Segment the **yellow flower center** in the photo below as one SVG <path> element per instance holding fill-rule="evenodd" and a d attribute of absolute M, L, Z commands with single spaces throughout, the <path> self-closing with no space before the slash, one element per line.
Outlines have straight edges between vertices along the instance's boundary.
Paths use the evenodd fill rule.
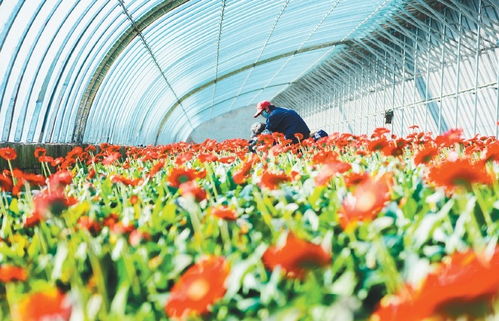
<path fill-rule="evenodd" d="M 367 211 L 371 209 L 375 204 L 376 200 L 376 196 L 373 192 L 369 191 L 364 193 L 363 193 L 358 197 L 357 198 L 357 209 L 361 211 Z"/>
<path fill-rule="evenodd" d="M 191 284 L 187 292 L 187 296 L 190 300 L 197 301 L 204 297 L 209 291 L 209 283 L 204 279 L 198 279 Z"/>

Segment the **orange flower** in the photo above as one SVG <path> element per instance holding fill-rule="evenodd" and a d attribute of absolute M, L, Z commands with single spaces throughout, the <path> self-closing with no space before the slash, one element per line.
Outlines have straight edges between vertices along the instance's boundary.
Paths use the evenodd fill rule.
<path fill-rule="evenodd" d="M 216 155 L 209 153 L 205 154 L 201 154 L 198 156 L 198 160 L 203 163 L 208 162 L 214 162 L 218 160 L 218 157 Z"/>
<path fill-rule="evenodd" d="M 226 157 L 222 157 L 218 159 L 218 162 L 224 163 L 226 164 L 230 164 L 234 162 L 235 161 L 235 157 L 233 156 L 228 156 Z"/>
<path fill-rule="evenodd" d="M 164 161 L 160 161 L 154 165 L 151 169 L 148 175 L 148 176 L 152 178 L 153 177 L 164 167 L 165 163 Z"/>
<path fill-rule="evenodd" d="M 364 182 L 357 186 L 354 192 L 346 197 L 338 214 L 340 226 L 344 229 L 359 221 L 365 221 L 372 220 L 383 208 L 385 204 L 389 199 L 389 193 L 391 181 L 390 175 L 386 174 L 376 180 L 370 177 Z"/>
<path fill-rule="evenodd" d="M 78 225 L 82 228 L 89 231 L 90 233 L 95 234 L 99 233 L 101 229 L 101 227 L 99 224 L 99 223 L 87 216 L 83 216 L 78 219 Z"/>
<path fill-rule="evenodd" d="M 312 161 L 313 164 L 323 164 L 336 161 L 338 157 L 338 154 L 332 151 L 320 151 L 313 156 Z"/>
<path fill-rule="evenodd" d="M 352 172 L 347 175 L 344 178 L 346 186 L 349 187 L 355 186 L 361 184 L 365 182 L 369 179 L 369 174 L 365 172 L 361 173 Z"/>
<path fill-rule="evenodd" d="M 42 186 L 46 185 L 46 178 L 42 175 L 35 174 L 29 173 L 24 173 L 24 179 L 34 186 Z"/>
<path fill-rule="evenodd" d="M 68 207 L 77 203 L 77 199 L 71 197 L 67 198 L 64 194 L 62 190 L 54 188 L 50 190 L 46 189 L 34 197 L 34 204 L 35 208 L 32 214 L 26 218 L 24 225 L 26 227 L 30 227 L 35 225 L 42 219 L 50 212 L 55 215 L 59 215 Z"/>
<path fill-rule="evenodd" d="M 499 141 L 496 141 L 488 146 L 487 149 L 485 157 L 486 162 L 487 161 L 492 161 L 499 162 Z"/>
<path fill-rule="evenodd" d="M 386 298 L 382 301 L 380 306 L 375 312 L 371 320 L 389 321 L 396 320 L 418 321 L 428 318 L 439 316 L 443 319 L 454 318 L 461 310 L 471 313 L 473 306 L 479 305 L 483 307 L 485 303 L 490 310 L 492 299 L 499 294 L 499 248 L 496 248 L 495 253 L 489 261 L 479 258 L 476 253 L 469 251 L 462 253 L 455 253 L 442 264 L 438 266 L 436 270 L 427 276 L 419 289 L 404 291 L 391 298 Z"/>
<path fill-rule="evenodd" d="M 14 148 L 8 147 L 3 147 L 5 148 L 0 148 L 0 157 L 8 161 L 15 160 L 17 156 L 16 150 Z"/>
<path fill-rule="evenodd" d="M 451 129 L 445 133 L 436 137 L 435 141 L 438 145 L 449 146 L 450 146 L 456 143 L 460 143 L 464 140 L 462 138 L 463 130 L 461 129 Z"/>
<path fill-rule="evenodd" d="M 2 191 L 9 192 L 11 191 L 13 187 L 13 183 L 11 178 L 7 176 L 3 175 L 0 175 L 0 188 Z"/>
<path fill-rule="evenodd" d="M 290 181 L 290 177 L 289 177 L 285 174 L 276 174 L 266 171 L 261 175 L 260 185 L 269 189 L 273 190 L 277 188 L 281 183 Z"/>
<path fill-rule="evenodd" d="M 49 156 L 41 156 L 38 158 L 39 162 L 43 162 L 52 163 L 54 161 L 53 157 Z"/>
<path fill-rule="evenodd" d="M 27 273 L 25 269 L 24 268 L 11 265 L 4 265 L 0 266 L 0 282 L 7 283 L 7 282 L 18 281 L 25 281 L 27 278 Z"/>
<path fill-rule="evenodd" d="M 294 136 L 297 140 L 298 138 L 298 141 L 302 141 L 304 136 L 302 133 L 295 133 Z"/>
<path fill-rule="evenodd" d="M 200 187 L 199 187 L 195 181 L 189 181 L 185 183 L 183 183 L 179 186 L 180 194 L 183 196 L 191 196 L 195 198 L 195 200 L 199 202 L 205 199 L 206 199 L 207 195 L 206 191 Z"/>
<path fill-rule="evenodd" d="M 206 314 L 210 306 L 222 298 L 225 294 L 226 290 L 225 283 L 230 270 L 228 264 L 223 257 L 211 256 L 197 263 L 188 269 L 180 278 L 173 287 L 170 293 L 170 296 L 165 306 L 165 311 L 168 316 L 172 318 L 185 318 L 192 314 L 197 315 Z"/>
<path fill-rule="evenodd" d="M 473 184 L 484 184 L 488 185 L 492 183 L 491 176 L 487 173 L 484 162 L 474 162 L 470 159 L 466 158 L 464 159 L 458 159 L 454 161 L 447 160 L 430 168 L 428 179 L 438 186 L 444 187 L 451 190 L 457 187 L 463 187 L 468 188 Z"/>
<path fill-rule="evenodd" d="M 128 186 L 135 186 L 139 185 L 142 181 L 143 180 L 139 178 L 135 179 L 130 179 L 120 175 L 113 175 L 111 179 L 113 183 L 118 183 L 118 182 Z"/>
<path fill-rule="evenodd" d="M 428 163 L 437 156 L 439 152 L 437 148 L 433 146 L 429 145 L 427 146 L 426 146 L 415 155 L 414 159 L 414 163 L 417 165 L 424 164 Z"/>
<path fill-rule="evenodd" d="M 251 170 L 254 162 L 253 160 L 248 160 L 242 164 L 242 167 L 233 174 L 233 179 L 236 184 L 242 184 L 246 181 Z"/>
<path fill-rule="evenodd" d="M 129 200 L 132 205 L 133 205 L 137 204 L 140 200 L 138 196 L 137 195 L 133 195 L 131 196 L 130 196 Z"/>
<path fill-rule="evenodd" d="M 110 165 L 120 159 L 121 155 L 119 152 L 114 152 L 110 154 L 106 156 L 106 157 L 102 162 L 102 164 L 106 165 Z"/>
<path fill-rule="evenodd" d="M 328 162 L 322 166 L 318 174 L 315 178 L 314 180 L 316 184 L 316 185 L 320 186 L 327 185 L 331 178 L 338 173 L 343 173 L 351 169 L 351 165 L 350 164 L 339 161 L 330 161 Z"/>
<path fill-rule="evenodd" d="M 69 171 L 65 170 L 61 170 L 50 176 L 49 181 L 51 188 L 57 188 L 55 189 L 63 188 L 68 185 L 71 184 L 73 178 L 71 173 Z"/>
<path fill-rule="evenodd" d="M 197 177 L 197 173 L 194 169 L 174 168 L 170 173 L 170 174 L 168 178 L 168 182 L 172 187 L 176 187 L 177 188 L 182 184 L 193 180 Z"/>
<path fill-rule="evenodd" d="M 283 247 L 272 246 L 267 249 L 262 258 L 264 265 L 269 269 L 273 269 L 279 266 L 283 269 L 288 277 L 303 279 L 309 270 L 320 267 L 323 267 L 331 263 L 331 255 L 320 246 L 315 244 L 298 238 L 293 233 L 289 233 L 287 237 L 286 242 Z"/>
<path fill-rule="evenodd" d="M 386 138 L 384 136 L 375 140 L 369 141 L 367 147 L 369 151 L 374 152 L 381 150 L 382 150 L 388 146 L 389 144 Z"/>
<path fill-rule="evenodd" d="M 42 156 L 46 156 L 46 149 L 42 147 L 36 147 L 34 153 L 35 158 L 37 158 L 37 159 L 41 157 Z"/>
<path fill-rule="evenodd" d="M 189 161 L 193 158 L 194 154 L 191 152 L 186 152 L 177 156 L 175 163 L 178 165 L 182 165 Z"/>
<path fill-rule="evenodd" d="M 69 320 L 71 315 L 71 308 L 69 304 L 68 299 L 65 294 L 56 289 L 42 292 L 35 292 L 25 297 L 15 308 L 13 312 L 13 320 L 24 321 L 62 320 Z"/>
<path fill-rule="evenodd" d="M 237 215 L 234 209 L 232 209 L 224 205 L 220 206 L 212 208 L 211 213 L 219 218 L 227 220 L 235 220 L 237 219 Z"/>

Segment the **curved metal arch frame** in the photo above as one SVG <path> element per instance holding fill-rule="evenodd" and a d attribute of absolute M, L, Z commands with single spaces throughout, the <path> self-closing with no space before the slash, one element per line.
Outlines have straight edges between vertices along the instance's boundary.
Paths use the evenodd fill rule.
<path fill-rule="evenodd" d="M 71 119 L 75 117 L 75 107 L 77 98 L 81 96 L 84 85 L 89 76 L 90 71 L 94 69 L 96 64 L 95 62 L 102 52 L 106 47 L 106 40 L 112 38 L 115 31 L 121 29 L 124 23 L 120 20 L 116 20 L 110 25 L 110 29 L 100 35 L 89 50 L 89 54 L 84 55 L 86 46 L 91 43 L 92 37 L 88 37 L 82 46 L 77 58 L 73 59 L 68 75 L 71 79 L 71 84 L 68 91 L 59 97 L 57 107 L 61 112 L 60 117 L 59 113 L 54 114 L 51 120 L 49 141 L 70 141 L 70 137 L 67 136 L 68 129 L 72 124 Z M 59 108 L 59 106 L 69 106 L 69 108 Z M 106 21 L 106 17 L 102 17 L 102 22 Z M 62 134 L 66 134 L 65 138 L 61 139 Z M 70 62 L 68 59 L 66 66 L 69 66 Z M 82 61 L 78 58 L 84 56 Z M 113 28 L 114 23 L 118 24 Z M 83 33 L 80 39 L 83 40 Z M 59 117 L 60 121 L 56 121 Z M 121 20 L 126 22 L 126 19 Z M 90 23 L 87 27 L 89 29 Z M 54 89 L 54 96 L 56 92 Z"/>
<path fill-rule="evenodd" d="M 456 126 L 464 126 L 457 121 L 458 115 L 465 116 L 459 110 L 459 98 L 473 93 L 472 105 L 474 109 L 466 118 L 471 127 L 467 129 L 469 136 L 476 132 L 480 127 L 484 134 L 499 134 L 498 126 L 492 126 L 499 118 L 499 96 L 497 92 L 498 76 L 494 77 L 480 73 L 479 68 L 483 59 L 488 59 L 488 66 L 497 71 L 499 67 L 486 53 L 498 49 L 499 14 L 498 5 L 491 0 L 470 0 L 465 3 L 460 3 L 455 0 L 441 0 L 436 3 L 441 6 L 438 11 L 423 0 L 417 0 L 409 5 L 411 10 L 403 9 L 403 15 L 389 21 L 383 28 L 376 30 L 367 37 L 368 41 L 356 41 L 352 47 L 324 62 L 317 70 L 313 71 L 279 94 L 275 100 L 280 103 L 287 104 L 319 96 L 318 91 L 327 87 L 340 86 L 338 97 L 329 99 L 330 113 L 335 108 L 341 108 L 351 100 L 368 99 L 368 104 L 372 106 L 371 92 L 392 101 L 383 106 L 386 108 L 391 106 L 400 113 L 402 118 L 397 126 L 400 130 L 399 134 L 403 134 L 404 111 L 412 112 L 414 124 L 417 106 L 426 106 L 423 116 L 423 126 L 426 131 L 430 127 L 440 132 L 445 131 L 452 122 Z M 494 103 L 485 108 L 482 102 L 481 108 L 493 117 L 487 126 L 478 115 L 479 93 L 481 98 Z M 444 83 L 446 69 L 457 64 L 456 88 L 453 92 L 447 93 L 452 86 L 449 78 Z M 343 125 L 355 125 L 359 122 L 355 120 L 339 120 L 332 123 L 328 130 L 341 130 Z M 321 113 L 320 106 L 314 103 L 305 113 L 310 117 Z M 365 107 L 360 109 L 361 117 L 367 120 L 377 116 L 377 111 L 366 113 Z M 316 80 L 323 79 L 326 74 L 330 79 L 318 86 Z M 406 101 L 408 91 L 412 93 L 415 102 Z M 467 82 L 468 89 L 461 89 L 459 80 Z M 463 69 L 462 64 L 466 58 L 469 70 Z M 464 27 L 461 18 L 466 16 L 468 26 Z M 490 79 L 492 83 L 483 83 L 482 77 Z M 450 113 L 455 113 L 455 121 L 448 117 Z M 359 77 L 351 77 L 352 73 L 357 73 Z M 351 59 L 355 55 L 355 66 Z M 429 90 L 430 82 L 434 88 Z M 415 85 L 407 84 L 412 80 Z M 453 105 L 454 111 L 448 108 Z M 398 96 L 402 96 L 396 104 Z M 437 77 L 439 84 L 435 83 Z"/>
<path fill-rule="evenodd" d="M 37 102 L 34 108 L 33 113 L 29 127 L 27 135 L 27 139 L 30 143 L 33 141 L 37 125 L 38 127 L 38 118 L 42 108 L 42 103 L 47 92 L 51 77 L 65 48 L 62 45 L 58 50 L 54 57 L 52 62 L 49 68 L 37 97 Z M 50 42 L 37 69 L 37 74 L 39 74 L 42 65 L 49 51 L 52 44 L 55 40 L 57 36 L 61 31 L 66 21 L 75 8 L 74 6 L 65 18 L 64 18 L 56 32 Z M 74 24 L 67 33 L 66 36 L 62 42 L 67 44 L 69 40 L 73 35 L 78 26 L 79 25 Z M 33 86 L 36 80 L 37 79 L 33 79 L 30 92 L 27 101 L 28 102 L 33 94 Z M 85 15 L 89 12 L 92 5 L 89 5 L 85 11 Z M 24 122 L 23 127 L 27 125 Z"/>
<path fill-rule="evenodd" d="M 115 62 L 115 69 L 111 76 L 107 81 L 111 82 L 111 87 L 106 87 L 100 98 L 97 95 L 96 99 L 103 99 L 103 104 L 110 106 L 115 106 L 119 103 L 116 96 L 106 94 L 109 92 L 117 92 L 122 93 L 127 89 L 127 85 L 136 80 L 129 77 L 123 77 L 129 70 L 125 69 L 126 65 L 130 65 L 134 67 L 134 70 L 145 70 L 148 66 L 150 70 L 155 70 L 155 67 L 151 65 L 149 60 L 141 59 L 144 54 L 146 54 L 146 49 L 142 47 L 139 41 L 137 41 L 137 45 L 129 50 L 128 52 Z M 101 119 L 106 119 L 113 110 L 111 107 L 102 111 L 91 119 L 99 124 Z M 113 80 L 123 79 L 123 81 L 113 81 Z M 106 128 L 100 127 L 101 132 Z M 115 111 L 120 109 L 114 109 Z"/>
<path fill-rule="evenodd" d="M 44 93 L 40 92 L 35 106 L 30 108 L 34 109 L 33 113 L 35 117 L 31 117 L 31 123 L 28 129 L 27 126 L 25 115 L 20 115 L 20 119 L 18 119 L 17 126 L 14 133 L 11 124 L 12 126 L 12 121 L 6 121 L 11 125 L 3 127 L 6 129 L 14 135 L 16 139 L 19 139 L 21 135 L 20 133 L 22 129 L 22 135 L 27 135 L 28 141 L 31 141 L 34 134 L 37 129 L 40 125 L 39 118 L 39 114 L 40 110 L 47 110 L 42 106 L 43 100 L 43 94 Z M 16 19 L 19 12 L 23 7 L 26 2 L 23 1 L 18 3 L 17 7 L 11 15 L 7 26 L 3 29 L 2 38 L 3 36 L 2 44 L 3 46 L 3 41 L 7 38 L 12 26 L 16 23 L 19 25 L 18 21 Z M 50 79 L 49 81 L 45 81 L 42 86 L 41 89 L 44 92 L 48 90 L 56 90 L 56 88 L 48 87 L 49 83 L 52 84 L 54 80 Z M 37 50 L 42 51 L 42 54 L 44 49 L 39 47 L 37 42 L 41 39 L 39 30 L 38 34 L 39 36 L 35 37 L 35 43 L 32 44 L 32 48 L 37 45 Z M 67 14 L 72 12 L 76 6 L 76 5 L 66 7 L 64 8 L 67 18 Z M 16 106 L 16 115 L 26 110 L 26 106 Z M 27 95 L 31 98 L 35 89 L 40 89 L 32 86 L 30 86 Z M 47 12 L 52 12 L 47 16 L 51 16 L 54 10 L 58 10 L 57 6 L 53 7 L 47 7 Z M 55 65 L 51 64 L 53 65 L 49 68 L 49 72 L 46 76 L 46 80 L 50 78 L 52 72 Z M 45 54 L 42 55 L 43 58 L 40 63 L 46 67 L 50 62 L 45 62 Z M 40 17 L 36 14 L 36 10 L 34 15 L 31 11 L 29 16 L 32 20 Z M 39 76 L 31 80 L 31 83 L 41 81 Z M 17 57 L 17 55 L 12 55 L 12 57 L 16 57 L 20 61 L 25 57 Z M 17 45 L 25 42 L 22 40 L 25 37 L 22 37 L 21 41 L 17 41 Z M 61 28 L 61 24 L 57 29 L 56 36 L 58 36 L 57 34 Z M 30 28 L 22 27 L 25 32 Z M 24 69 L 19 72 L 24 73 L 27 68 L 22 68 Z M 74 31 L 76 26 L 74 26 L 70 29 Z M 54 37 L 49 38 L 51 43 Z M 19 93 L 17 90 L 14 94 L 15 95 Z M 59 77 L 65 76 L 61 73 Z M 94 3 L 89 6 L 91 6 L 97 2 L 95 0 Z M 7 120 L 11 118 L 9 115 Z M 3 78 L 7 80 L 7 77 Z M 6 113 L 10 115 L 10 112 Z M 27 128 L 27 131 L 23 130 Z M 88 12 L 84 10 L 85 13 Z M 47 48 L 45 48 L 46 53 Z M 25 80 L 29 82 L 30 80 Z M 46 118 L 44 114 L 44 119 Z M 45 12 L 45 16 L 47 15 Z M 66 18 L 62 19 L 65 20 Z"/>
<path fill-rule="evenodd" d="M 141 17 L 136 23 L 123 33 L 101 61 L 98 67 L 89 83 L 79 106 L 77 116 L 77 121 L 73 135 L 72 141 L 77 143 L 83 141 L 85 131 L 89 113 L 97 92 L 101 85 L 105 75 L 107 74 L 111 66 L 117 58 L 133 40 L 138 36 L 140 32 L 146 28 L 167 12 L 187 2 L 189 0 L 172 0 L 162 2 Z"/>
<path fill-rule="evenodd" d="M 298 55 L 296 54 L 304 53 L 320 49 L 342 45 L 348 45 L 351 41 L 334 41 L 300 49 L 301 50 L 295 50 L 288 52 L 262 60 L 258 61 L 258 62 L 246 65 L 228 73 L 222 75 L 217 79 L 213 79 L 206 82 L 200 85 L 184 95 L 180 98 L 179 102 L 175 103 L 165 114 L 161 120 L 161 124 L 156 135 L 155 144 L 159 144 L 158 143 L 159 136 L 165 125 L 168 119 L 180 104 L 178 103 L 183 101 L 198 92 L 211 86 L 220 81 L 231 77 L 243 72 L 251 69 L 257 66 L 263 65 L 278 60 L 288 57 Z"/>

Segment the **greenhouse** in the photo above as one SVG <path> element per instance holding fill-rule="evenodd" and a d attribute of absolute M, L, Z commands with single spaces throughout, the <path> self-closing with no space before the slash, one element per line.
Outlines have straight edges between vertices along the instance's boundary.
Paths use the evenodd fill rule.
<path fill-rule="evenodd" d="M 207 320 L 496 321 L 499 316 L 499 3 L 493 0 L 9 0 L 0 0 L 0 320 Z"/>

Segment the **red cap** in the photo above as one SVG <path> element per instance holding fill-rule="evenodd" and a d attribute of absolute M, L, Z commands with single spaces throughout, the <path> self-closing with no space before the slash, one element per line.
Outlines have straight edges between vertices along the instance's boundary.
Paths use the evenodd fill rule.
<path fill-rule="evenodd" d="M 257 112 L 255 113 L 253 117 L 255 118 L 259 116 L 264 110 L 268 110 L 270 105 L 271 105 L 270 101 L 263 101 L 259 103 L 258 103 L 256 107 Z"/>

